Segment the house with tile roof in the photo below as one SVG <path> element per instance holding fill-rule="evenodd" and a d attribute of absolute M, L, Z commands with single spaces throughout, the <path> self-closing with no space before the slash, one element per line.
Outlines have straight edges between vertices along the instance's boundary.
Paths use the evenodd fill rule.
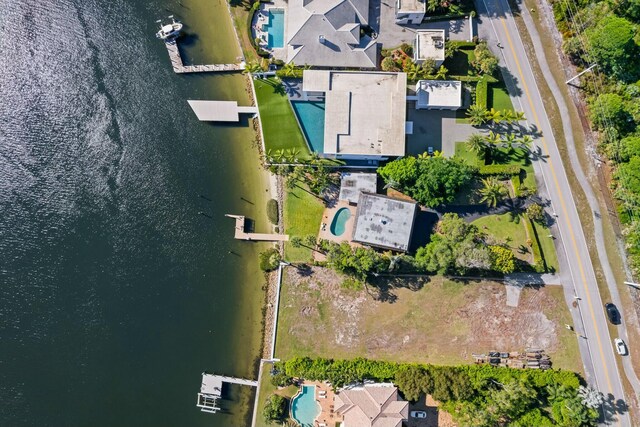
<path fill-rule="evenodd" d="M 377 384 L 368 384 L 344 389 L 335 396 L 335 409 L 338 414 L 343 417 L 342 427 L 401 427 L 403 422 L 407 420 L 409 415 L 409 403 L 400 398 L 397 387 L 390 383 L 381 383 Z"/>
<path fill-rule="evenodd" d="M 371 37 L 361 34 L 361 27 L 368 25 L 369 5 L 369 0 L 288 0 L 286 42 L 287 40 L 287 61 L 300 65 L 305 64 L 322 67 L 375 69 L 377 62 L 377 44 Z"/>

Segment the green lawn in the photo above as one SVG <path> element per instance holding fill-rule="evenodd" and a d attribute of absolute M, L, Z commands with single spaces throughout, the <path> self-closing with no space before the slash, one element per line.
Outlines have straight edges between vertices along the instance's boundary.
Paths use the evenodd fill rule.
<path fill-rule="evenodd" d="M 304 236 L 310 234 L 317 235 L 320 228 L 322 218 L 322 214 L 325 208 L 324 204 L 316 197 L 300 187 L 296 187 L 294 190 L 288 191 L 285 197 L 284 215 L 285 233 L 291 236 Z M 311 260 L 311 250 L 304 247 L 295 248 L 289 243 L 285 243 L 285 259 L 290 262 L 306 262 Z"/>
<path fill-rule="evenodd" d="M 287 96 L 279 80 L 272 79 L 254 80 L 259 111 L 261 119 L 265 142 L 265 149 L 273 151 L 280 150 L 295 149 L 300 151 L 299 158 L 308 158 L 310 153 L 301 130 L 299 127 Z"/>
<path fill-rule="evenodd" d="M 497 243 L 506 243 L 508 239 L 508 244 L 513 251 L 517 258 L 530 262 L 532 259 L 530 250 L 527 244 L 527 237 L 526 230 L 521 218 L 512 216 L 508 213 L 500 215 L 487 215 L 472 222 L 473 225 L 477 226 L 479 230 L 493 237 Z M 524 252 L 519 249 L 526 249 L 528 252 Z"/>
<path fill-rule="evenodd" d="M 513 110 L 513 106 L 505 84 L 503 81 L 496 83 L 490 83 L 489 86 L 487 103 L 488 109 L 493 108 L 497 110 Z"/>
<path fill-rule="evenodd" d="M 298 388 L 294 386 L 290 386 L 279 390 L 274 386 L 272 385 L 270 372 L 272 364 L 268 362 L 264 364 L 262 376 L 259 386 L 257 408 L 258 413 L 256 419 L 256 423 L 255 427 L 273 427 L 275 424 L 266 424 L 262 415 L 262 409 L 264 406 L 265 402 L 270 395 L 274 393 L 278 394 L 290 399 L 297 392 Z"/>
<path fill-rule="evenodd" d="M 443 64 L 450 75 L 465 76 L 469 75 L 473 76 L 477 75 L 475 69 L 471 66 L 471 62 L 475 59 L 474 48 L 461 48 L 456 50 L 452 56 L 448 58 L 446 58 Z"/>
<path fill-rule="evenodd" d="M 465 163 L 471 166 L 480 166 L 481 161 L 476 153 L 468 149 L 466 142 L 462 141 L 463 142 L 455 142 L 455 157 L 459 158 Z"/>
<path fill-rule="evenodd" d="M 545 260 L 546 264 L 550 271 L 559 272 L 559 265 L 553 238 L 548 237 L 551 233 L 547 227 L 534 222 L 533 221 L 533 225 L 536 230 L 539 239 L 540 247 L 542 254 Z"/>

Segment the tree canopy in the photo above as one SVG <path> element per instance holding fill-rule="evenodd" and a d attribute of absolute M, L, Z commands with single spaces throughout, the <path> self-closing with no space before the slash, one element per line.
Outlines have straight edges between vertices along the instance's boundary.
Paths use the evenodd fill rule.
<path fill-rule="evenodd" d="M 267 398 L 264 405 L 262 414 L 264 419 L 267 424 L 273 423 L 277 421 L 281 421 L 285 417 L 287 403 L 286 399 L 282 396 L 275 394 L 273 394 Z"/>
<path fill-rule="evenodd" d="M 407 157 L 390 162 L 377 170 L 387 184 L 394 183 L 403 191 L 425 206 L 433 207 L 452 202 L 458 190 L 472 179 L 474 169 L 457 159 L 441 157 L 428 157 L 424 158 Z"/>
<path fill-rule="evenodd" d="M 636 79 L 639 75 L 638 68 L 632 65 L 637 60 L 640 49 L 634 40 L 636 34 L 636 30 L 633 24 L 625 18 L 612 15 L 608 15 L 599 21 L 597 25 L 586 32 L 589 47 L 589 51 L 593 58 L 605 71 L 610 72 L 616 77 L 625 81 L 631 81 Z"/>

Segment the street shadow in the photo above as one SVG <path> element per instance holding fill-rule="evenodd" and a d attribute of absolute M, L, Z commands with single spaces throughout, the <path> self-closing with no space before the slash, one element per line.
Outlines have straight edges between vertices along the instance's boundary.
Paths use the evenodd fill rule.
<path fill-rule="evenodd" d="M 523 95 L 523 91 L 518 85 L 518 79 L 508 68 L 500 66 L 500 71 L 508 91 L 511 96 L 515 96 L 519 97 Z"/>
<path fill-rule="evenodd" d="M 602 404 L 603 411 L 601 414 L 601 422 L 608 424 L 612 422 L 616 422 L 618 419 L 617 415 L 621 415 L 626 413 L 630 410 L 627 404 L 623 399 L 616 399 L 613 395 L 609 393 L 605 398 L 603 405 Z"/>

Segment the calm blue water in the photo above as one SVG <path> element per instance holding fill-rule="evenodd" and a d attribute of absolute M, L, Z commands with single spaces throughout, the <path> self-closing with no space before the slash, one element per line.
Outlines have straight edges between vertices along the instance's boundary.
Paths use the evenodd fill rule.
<path fill-rule="evenodd" d="M 315 386 L 303 386 L 303 391 L 292 400 L 292 417 L 303 427 L 310 427 L 314 425 L 314 421 L 320 411 L 320 408 L 318 404 L 315 400 Z"/>
<path fill-rule="evenodd" d="M 284 11 L 280 10 L 271 11 L 270 9 L 269 14 L 269 24 L 267 25 L 268 31 L 268 48 L 284 48 Z"/>
<path fill-rule="evenodd" d="M 323 153 L 324 149 L 324 135 L 325 113 L 325 102 L 292 101 L 291 103 L 300 124 L 305 137 L 313 152 Z"/>
<path fill-rule="evenodd" d="M 333 235 L 337 236 L 341 236 L 344 232 L 346 223 L 351 216 L 350 210 L 347 208 L 340 208 L 336 213 L 333 219 L 331 224 L 330 229 Z"/>

